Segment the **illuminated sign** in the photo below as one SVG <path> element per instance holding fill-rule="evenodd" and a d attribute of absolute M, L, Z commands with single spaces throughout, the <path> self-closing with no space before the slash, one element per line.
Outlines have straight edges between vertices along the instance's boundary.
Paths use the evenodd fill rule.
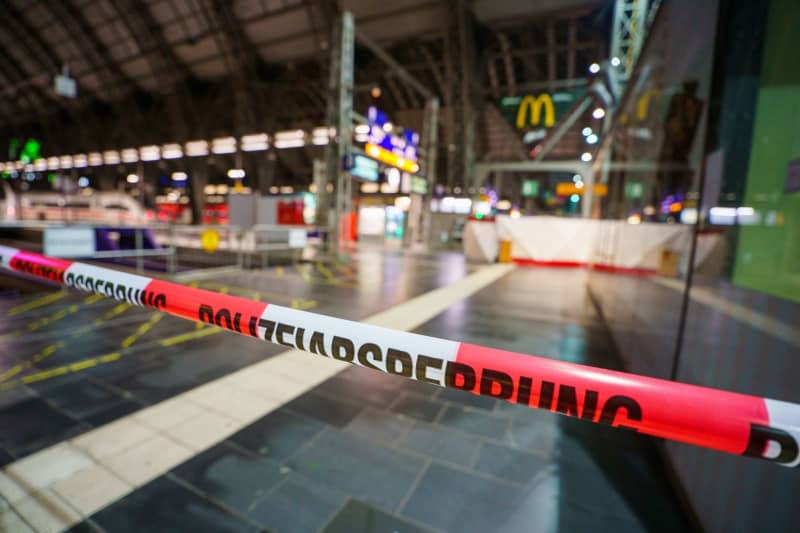
<path fill-rule="evenodd" d="M 54 79 L 54 90 L 56 94 L 69 98 L 75 98 L 77 95 L 77 85 L 75 80 L 67 75 L 56 75 Z"/>
<path fill-rule="evenodd" d="M 411 192 L 424 195 L 428 193 L 428 184 L 427 180 L 423 177 L 419 176 L 413 176 L 411 183 Z"/>
<path fill-rule="evenodd" d="M 555 122 L 555 108 L 551 96 L 545 92 L 535 97 L 528 95 L 523 98 L 517 109 L 516 126 L 519 130 L 527 127 L 526 117 L 530 114 L 530 126 L 537 126 L 552 127 Z M 544 117 L 544 124 L 540 121 Z"/>
<path fill-rule="evenodd" d="M 419 166 L 416 162 L 409 160 L 375 144 L 367 143 L 365 146 L 365 150 L 367 155 L 381 162 L 407 172 L 412 173 L 418 172 Z"/>
<path fill-rule="evenodd" d="M 526 132 L 523 140 L 527 144 L 532 144 L 541 140 L 544 136 L 544 132 L 551 127 L 575 105 L 586 93 L 586 87 L 578 87 L 568 90 L 550 91 L 503 97 L 498 102 L 499 111 L 505 120 L 516 129 Z"/>
<path fill-rule="evenodd" d="M 350 174 L 356 177 L 371 181 L 378 181 L 379 177 L 379 163 L 376 161 L 362 155 L 356 154 L 353 158 L 352 166 L 349 170 Z"/>
<path fill-rule="evenodd" d="M 560 196 L 583 195 L 586 187 L 581 183 L 579 187 L 578 184 L 571 182 L 556 183 L 556 195 Z M 599 183 L 594 185 L 593 189 L 595 194 L 593 195 L 603 197 L 608 195 L 608 188 L 606 184 Z"/>
<path fill-rule="evenodd" d="M 642 183 L 638 182 L 628 182 L 625 186 L 625 197 L 633 199 L 642 198 L 644 193 L 644 187 Z"/>
<path fill-rule="evenodd" d="M 419 135 L 412 130 L 398 127 L 391 122 L 386 114 L 374 107 L 369 107 L 367 116 L 369 125 L 369 131 L 367 139 L 368 143 L 374 145 L 403 158 L 403 159 L 415 162 L 417 161 L 417 151 L 419 143 Z"/>
<path fill-rule="evenodd" d="M 524 180 L 522 184 L 522 188 L 521 195 L 524 197 L 534 197 L 538 195 L 539 184 L 538 180 Z"/>

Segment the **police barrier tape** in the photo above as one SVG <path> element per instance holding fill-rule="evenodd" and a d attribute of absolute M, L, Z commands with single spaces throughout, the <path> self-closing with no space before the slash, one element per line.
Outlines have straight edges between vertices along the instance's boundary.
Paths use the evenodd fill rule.
<path fill-rule="evenodd" d="M 792 467 L 800 463 L 800 405 L 758 397 L 641 376 L 383 328 L 213 292 L 77 262 L 65 261 L 0 245 L 0 267 L 46 279 L 80 290 L 100 294 L 135 305 L 153 308 L 179 317 L 218 326 L 227 330 L 375 370 L 538 408 L 598 423 L 735 454 L 757 457 Z"/>

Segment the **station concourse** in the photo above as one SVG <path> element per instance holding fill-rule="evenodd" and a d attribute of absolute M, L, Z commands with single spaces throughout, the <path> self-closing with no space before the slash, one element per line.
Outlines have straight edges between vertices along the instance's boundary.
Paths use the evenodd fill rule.
<path fill-rule="evenodd" d="M 8 0 L 0 3 L 0 361 L 0 533 L 234 532 L 349 533 L 800 532 L 800 512 L 794 503 L 800 454 L 800 367 L 795 356 L 800 345 L 800 132 L 800 56 L 794 53 L 800 10 L 794 0 L 570 0 L 566 2 L 507 0 L 403 1 L 389 5 L 357 0 Z"/>

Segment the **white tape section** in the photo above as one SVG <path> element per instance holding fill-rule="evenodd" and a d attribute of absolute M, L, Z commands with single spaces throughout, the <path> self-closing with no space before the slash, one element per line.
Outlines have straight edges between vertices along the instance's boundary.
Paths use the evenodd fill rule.
<path fill-rule="evenodd" d="M 4 246 L 0 245 L 0 266 L 7 268 L 11 268 L 10 264 L 11 260 L 15 254 L 19 252 L 19 249 Z"/>
<path fill-rule="evenodd" d="M 790 450 L 785 450 L 784 446 L 796 446 L 796 442 L 800 442 L 800 427 L 797 423 L 798 417 L 798 405 L 776 400 L 764 398 L 764 400 L 769 416 L 769 427 L 782 429 L 794 437 L 794 442 L 786 441 L 782 444 L 779 440 L 769 440 L 763 456 L 769 459 L 774 459 L 783 453 L 790 453 Z M 783 466 L 793 467 L 800 464 L 800 456 L 795 448 L 796 459 L 790 463 L 783 463 Z"/>
<path fill-rule="evenodd" d="M 455 361 L 461 343 L 361 323 L 355 325 L 349 321 L 317 314 L 313 314 L 275 305 L 268 305 L 263 314 L 259 334 L 261 338 L 290 347 L 308 351 L 366 367 L 444 385 L 444 365 L 437 367 L 421 365 L 419 360 L 427 355 L 442 361 Z M 420 377 L 412 376 L 412 369 L 423 369 Z"/>
<path fill-rule="evenodd" d="M 142 297 L 148 284 L 154 280 L 150 278 L 111 270 L 80 263 L 74 263 L 65 270 L 64 281 L 65 285 L 87 292 L 93 292 L 130 303 L 136 305 L 151 305 Z"/>

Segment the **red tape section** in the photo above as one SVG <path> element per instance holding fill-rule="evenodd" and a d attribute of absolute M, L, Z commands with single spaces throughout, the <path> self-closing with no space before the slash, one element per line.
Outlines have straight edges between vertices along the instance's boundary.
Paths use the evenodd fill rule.
<path fill-rule="evenodd" d="M 235 332 L 254 337 L 260 337 L 258 322 L 267 307 L 266 303 L 252 301 L 245 299 L 158 280 L 154 280 L 147 286 L 147 290 L 159 294 L 164 294 L 166 298 L 166 305 L 160 310 L 184 318 L 216 325 Z"/>
<path fill-rule="evenodd" d="M 72 263 L 0 246 L 0 266 L 143 306 L 152 307 L 183 318 L 212 324 L 235 332 L 388 373 L 547 410 L 597 423 L 730 453 L 757 457 L 792 467 L 800 463 L 800 405 L 714 389 L 673 382 L 408 333 L 262 303 L 80 263 Z"/>

